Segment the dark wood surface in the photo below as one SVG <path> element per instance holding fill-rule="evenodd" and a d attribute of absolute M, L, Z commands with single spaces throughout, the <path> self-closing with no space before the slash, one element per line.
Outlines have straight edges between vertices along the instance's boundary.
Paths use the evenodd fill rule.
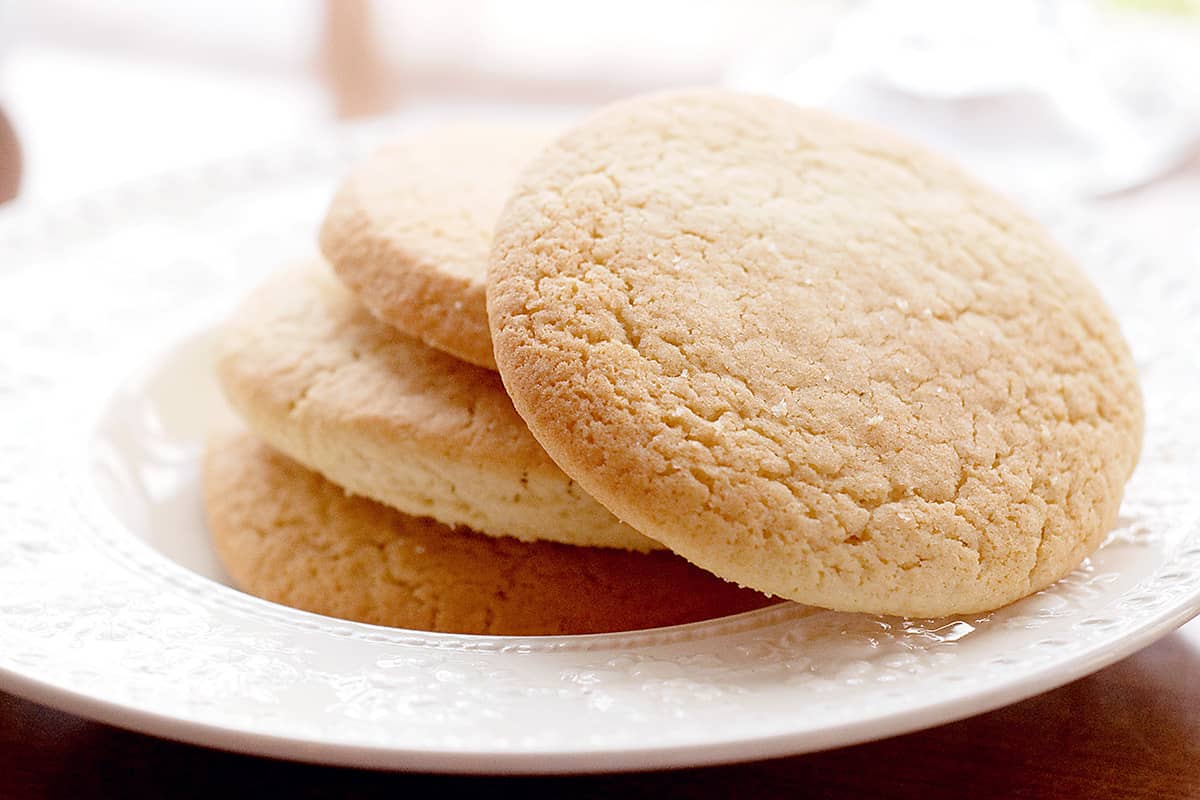
<path fill-rule="evenodd" d="M 0 799 L 13 800 L 36 798 L 179 797 L 214 798 L 244 797 L 297 799 L 329 797 L 376 798 L 475 796 L 567 797 L 572 798 L 761 797 L 977 798 L 1086 798 L 1090 800 L 1200 798 L 1200 624 L 1199 620 L 1122 662 L 1067 686 L 992 713 L 915 734 L 823 753 L 731 766 L 656 773 L 556 778 L 477 778 L 384 773 L 313 766 L 231 754 L 169 742 L 83 720 L 0 693 Z"/>

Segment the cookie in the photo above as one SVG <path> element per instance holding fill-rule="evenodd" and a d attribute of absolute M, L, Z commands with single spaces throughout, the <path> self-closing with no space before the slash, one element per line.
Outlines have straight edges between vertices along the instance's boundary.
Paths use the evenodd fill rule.
<path fill-rule="evenodd" d="M 203 470 L 205 507 L 214 547 L 238 587 L 271 601 L 330 616 L 383 625 L 452 633 L 516 635 L 599 633 L 680 624 L 747 611 L 773 602 L 763 595 L 729 584 L 664 551 L 650 554 L 485 536 L 406 514 L 351 494 L 243 433 L 215 437 L 210 443 Z"/>
<path fill-rule="evenodd" d="M 918 616 L 970 613 L 997 608 L 1056 581 L 1096 548 L 1115 519 L 1124 485 L 1139 455 L 1143 411 L 1134 363 L 1117 323 L 1095 288 L 1039 224 L 945 160 L 882 130 L 766 97 L 703 90 L 637 98 L 604 108 L 552 145 L 526 170 L 499 220 L 491 260 L 489 311 L 498 367 L 519 412 L 553 459 L 589 493 L 639 530 L 716 575 L 783 597 L 832 609 Z"/>
<path fill-rule="evenodd" d="M 345 179 L 330 206 L 320 234 L 321 249 L 340 278 L 377 317 L 431 346 L 474 364 L 495 369 L 485 304 L 486 266 L 493 225 L 519 171 L 551 139 L 551 128 L 496 124 L 441 127 L 410 135 L 361 164 Z"/>
<path fill-rule="evenodd" d="M 410 513 L 496 535 L 642 550 L 661 547 L 625 525 L 587 495 L 550 460 L 518 417 L 495 372 L 472 366 L 426 346 L 372 317 L 322 264 L 310 264 L 278 274 L 250 296 L 229 322 L 218 343 L 217 376 L 227 399 L 252 430 L 276 448 L 348 490 Z"/>

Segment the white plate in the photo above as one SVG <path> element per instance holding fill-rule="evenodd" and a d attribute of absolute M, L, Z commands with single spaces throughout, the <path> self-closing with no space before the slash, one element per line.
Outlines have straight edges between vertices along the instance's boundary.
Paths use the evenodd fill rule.
<path fill-rule="evenodd" d="M 384 133 L 358 129 L 307 146 L 139 184 L 67 208 L 9 212 L 0 223 L 0 687 L 45 703 L 130 728 L 233 750 L 339 764 L 470 772 L 563 772 L 693 765 L 802 752 L 891 735 L 981 712 L 1069 681 L 1137 650 L 1200 610 L 1200 405 L 1197 401 L 1200 295 L 1187 264 L 1143 263 L 1076 219 L 1053 213 L 1047 219 L 1096 278 L 1120 314 L 1142 370 L 1148 405 L 1148 428 L 1141 465 L 1129 488 L 1118 528 L 1090 562 L 1046 592 L 979 618 L 914 621 L 820 612 L 787 605 L 722 620 L 634 634 L 549 638 L 509 638 L 438 635 L 339 622 L 262 602 L 227 588 L 205 541 L 194 469 L 200 440 L 222 411 L 210 378 L 205 330 L 279 260 L 313 251 L 314 230 L 338 174 Z"/>

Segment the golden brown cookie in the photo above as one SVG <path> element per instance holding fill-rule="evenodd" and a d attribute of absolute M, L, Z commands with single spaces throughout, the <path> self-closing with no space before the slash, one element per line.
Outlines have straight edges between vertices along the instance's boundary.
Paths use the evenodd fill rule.
<path fill-rule="evenodd" d="M 495 369 L 485 307 L 486 265 L 493 225 L 519 171 L 552 137 L 552 128 L 513 124 L 461 125 L 435 127 L 398 141 L 355 168 L 342 184 L 330 206 L 320 234 L 321 248 L 340 278 L 378 318 L 440 350 L 477 365 Z"/>
<path fill-rule="evenodd" d="M 496 373 L 465 363 L 426 346 L 372 317 L 322 264 L 310 264 L 278 274 L 249 297 L 226 326 L 218 347 L 217 376 L 228 400 L 253 431 L 281 451 L 347 489 L 403 511 L 490 534 L 641 550 L 661 547 L 620 522 L 585 493 L 550 460 L 518 417 Z"/>
<path fill-rule="evenodd" d="M 321 614 L 369 623 L 451 633 L 517 635 L 597 633 L 672 625 L 737 613 L 770 604 L 769 598 L 718 579 L 665 552 L 646 554 L 484 536 L 462 529 L 451 529 L 429 519 L 410 516 L 352 495 L 245 434 L 232 434 L 211 441 L 204 465 L 204 496 L 209 527 L 220 558 L 239 588 L 269 600 Z"/>
<path fill-rule="evenodd" d="M 717 575 L 793 600 L 834 609 L 923 616 L 978 612 L 998 607 L 1055 582 L 1096 547 L 1113 522 L 1141 443 L 1142 407 L 1135 367 L 1117 323 L 1094 287 L 1040 225 L 940 157 L 884 131 L 770 98 L 717 91 L 691 91 L 638 98 L 604 108 L 548 148 L 524 173 L 496 228 L 488 300 L 497 363 L 518 410 L 551 456 L 594 497 L 642 532 Z"/>

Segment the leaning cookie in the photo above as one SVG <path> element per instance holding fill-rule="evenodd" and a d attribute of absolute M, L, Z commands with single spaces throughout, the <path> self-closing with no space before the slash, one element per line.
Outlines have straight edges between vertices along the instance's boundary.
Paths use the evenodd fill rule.
<path fill-rule="evenodd" d="M 610 514 L 563 474 L 534 440 L 512 406 L 496 373 L 465 363 L 430 348 L 373 318 L 322 264 L 313 263 L 278 274 L 250 296 L 224 329 L 218 348 L 217 373 L 227 399 L 252 430 L 276 448 L 347 489 L 411 514 L 432 517 L 448 525 L 465 525 L 483 533 L 644 551 L 661 548 Z"/>
<path fill-rule="evenodd" d="M 525 171 L 496 227 L 488 299 L 497 366 L 520 414 L 555 461 L 606 507 L 677 553 L 722 577 L 800 602 L 841 610 L 930 617 L 995 609 L 1054 582 L 1096 548 L 1113 522 L 1140 447 L 1142 405 L 1135 365 L 1114 317 L 1087 278 L 1036 222 L 944 160 L 882 130 L 766 97 L 695 90 L 640 98 L 606 107 L 550 147 Z"/>
<path fill-rule="evenodd" d="M 755 609 L 773 602 L 763 595 L 731 585 L 667 553 L 644 554 L 484 536 L 399 512 L 352 495 L 245 434 L 231 434 L 212 439 L 204 464 L 204 492 L 207 517 L 216 551 L 237 586 L 264 599 L 329 616 L 382 625 L 452 633 L 512 635 L 577 634 L 629 630 L 691 622 Z"/>
<path fill-rule="evenodd" d="M 459 125 L 416 132 L 384 149 L 354 169 L 341 186 L 331 204 L 319 235 L 322 251 L 340 278 L 377 317 L 430 345 L 476 365 L 495 369 L 485 305 L 487 256 L 494 222 L 521 167 L 549 141 L 552 130 L 528 125 Z"/>

